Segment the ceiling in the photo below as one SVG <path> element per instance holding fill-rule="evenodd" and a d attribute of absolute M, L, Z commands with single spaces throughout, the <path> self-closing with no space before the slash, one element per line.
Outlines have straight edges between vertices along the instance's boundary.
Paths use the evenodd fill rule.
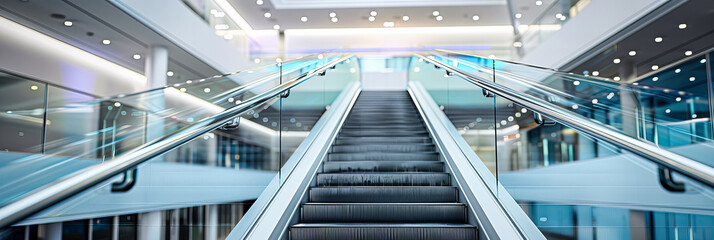
<path fill-rule="evenodd" d="M 325 9 L 348 8 L 372 8 L 395 7 L 423 7 L 446 6 L 462 6 L 485 5 L 503 5 L 507 4 L 506 0 L 443 0 L 439 1 L 427 0 L 394 0 L 390 1 L 378 0 L 269 0 L 277 9 Z"/>
<path fill-rule="evenodd" d="M 79 0 L 46 1 L 36 0 L 6 0 L 0 6 L 0 15 L 30 28 L 88 52 L 118 64 L 136 72 L 143 74 L 145 57 L 137 60 L 132 58 L 135 53 L 145 56 L 151 46 L 156 45 L 166 46 L 169 51 L 169 59 L 168 70 L 175 74 L 168 78 L 169 83 L 179 82 L 189 79 L 195 79 L 218 74 L 216 70 L 161 36 L 107 1 Z M 74 22 L 70 28 L 63 25 L 66 19 Z M 106 39 L 112 41 L 108 46 L 101 43 Z"/>
<path fill-rule="evenodd" d="M 465 26 L 486 26 L 511 25 L 511 20 L 505 0 L 450 0 L 438 1 L 416 0 L 397 0 L 387 1 L 365 0 L 230 0 L 231 4 L 253 29 L 260 30 L 272 29 L 276 24 L 282 29 L 344 28 L 385 28 L 385 22 L 393 22 L 395 27 L 442 27 Z M 536 5 L 536 0 L 513 0 L 515 13 L 519 13 L 523 17 L 517 20 L 522 24 L 527 24 L 532 22 L 555 1 L 553 0 L 543 0 L 541 5 Z M 371 12 L 375 11 L 374 21 L 369 20 Z M 437 11 L 442 20 L 438 21 L 433 11 Z M 336 22 L 334 23 L 330 13 L 335 13 Z M 308 17 L 306 22 L 301 21 L 301 17 Z M 265 17 L 265 13 L 270 13 L 270 17 Z M 478 20 L 474 20 L 473 16 L 478 16 Z M 408 20 L 404 20 L 404 16 L 408 16 Z M 256 4 L 261 1 L 262 5 Z"/>
<path fill-rule="evenodd" d="M 652 72 L 652 66 L 656 65 L 661 69 L 686 57 L 685 52 L 692 51 L 692 56 L 714 47 L 714 25 L 712 21 L 714 17 L 714 4 L 709 0 L 689 0 L 669 12 L 600 52 L 584 63 L 572 69 L 571 72 L 583 74 L 599 71 L 599 76 L 611 78 L 619 75 L 618 69 L 620 65 L 613 62 L 614 58 L 619 58 L 622 62 L 628 61 L 634 64 L 637 76 L 641 76 Z M 687 24 L 686 29 L 680 29 L 679 24 Z M 629 51 L 636 51 L 636 56 L 629 56 Z M 662 42 L 656 42 L 655 37 L 662 37 Z"/>

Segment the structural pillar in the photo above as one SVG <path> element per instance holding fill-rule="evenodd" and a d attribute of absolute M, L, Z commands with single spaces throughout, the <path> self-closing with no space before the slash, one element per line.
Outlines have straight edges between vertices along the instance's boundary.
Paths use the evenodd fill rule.
<path fill-rule="evenodd" d="M 138 240 L 146 240 L 161 239 L 162 221 L 162 216 L 161 211 L 151 212 L 143 213 L 139 214 L 138 221 Z"/>
<path fill-rule="evenodd" d="M 51 223 L 46 225 L 46 228 L 45 239 L 50 240 L 61 240 L 62 238 L 62 222 L 57 222 L 59 223 Z"/>
<path fill-rule="evenodd" d="M 204 235 L 205 233 L 204 239 L 207 240 L 217 240 L 218 236 L 218 205 L 207 205 L 206 208 L 206 221 L 205 230 Z"/>
<path fill-rule="evenodd" d="M 145 75 L 147 79 L 147 89 L 154 89 L 166 86 L 167 84 L 168 56 L 168 51 L 166 47 L 160 46 L 152 46 L 150 49 L 145 61 Z M 153 114 L 148 114 L 147 123 L 148 128 L 146 130 L 146 142 L 150 141 L 159 137 L 163 136 L 163 128 L 162 119 Z M 162 99 L 147 99 L 146 105 L 147 103 L 152 110 L 164 109 L 165 105 Z"/>
<path fill-rule="evenodd" d="M 637 102 L 638 100 L 629 86 L 621 85 L 620 90 L 620 99 L 622 123 L 622 130 L 628 135 L 634 137 L 640 137 L 638 124 L 637 123 L 638 111 Z M 622 60 L 618 67 L 620 77 L 622 82 L 628 83 L 636 78 L 636 70 L 634 62 L 627 60 Z"/>

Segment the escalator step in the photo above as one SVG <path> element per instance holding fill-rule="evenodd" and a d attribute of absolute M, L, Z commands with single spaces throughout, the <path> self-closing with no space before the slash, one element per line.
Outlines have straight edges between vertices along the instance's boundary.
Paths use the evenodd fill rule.
<path fill-rule="evenodd" d="M 390 172 L 372 173 L 359 172 L 357 173 L 321 173 L 317 175 L 317 185 L 320 186 L 450 186 L 450 176 L 446 173 L 430 173 L 426 172 L 406 173 L 394 173 Z"/>
<path fill-rule="evenodd" d="M 458 194 L 455 187 L 447 186 L 401 186 L 397 187 L 387 186 L 353 186 L 351 187 L 314 187 L 309 190 L 309 202 L 315 202 L 338 203 L 387 203 L 391 202 L 410 203 L 416 202 L 427 203 L 445 203 L 458 201 Z"/>
<path fill-rule="evenodd" d="M 434 151 L 435 148 L 433 144 L 361 144 L 357 145 L 336 145 L 332 147 L 332 153 L 346 153 L 369 152 L 379 151 L 388 152 L 419 152 Z"/>
<path fill-rule="evenodd" d="M 330 239 L 351 240 L 364 240 L 369 239 L 392 240 L 442 240 L 465 239 L 477 239 L 477 230 L 474 226 L 465 224 L 354 224 L 318 224 L 310 223 L 308 224 L 299 224 L 293 225 L 290 229 L 290 239 L 297 240 L 307 239 L 314 240 Z"/>
<path fill-rule="evenodd" d="M 430 137 L 338 137 L 335 141 L 336 144 L 343 144 L 364 143 L 368 144 L 379 143 L 432 143 L 432 142 Z"/>
<path fill-rule="evenodd" d="M 467 211 L 465 205 L 460 203 L 379 203 L 375 204 L 343 203 L 305 203 L 302 208 L 302 222 L 310 223 L 329 222 L 363 222 L 378 223 L 376 222 L 411 223 L 423 222 L 426 223 L 466 223 Z"/>
<path fill-rule="evenodd" d="M 323 163 L 323 172 L 327 173 L 346 172 L 444 172 L 444 163 L 437 161 L 340 161 L 338 162 L 327 162 Z"/>
<path fill-rule="evenodd" d="M 399 161 L 439 161 L 439 154 L 435 152 L 397 153 L 375 152 L 365 152 L 363 153 L 330 153 L 328 156 L 328 161 Z"/>

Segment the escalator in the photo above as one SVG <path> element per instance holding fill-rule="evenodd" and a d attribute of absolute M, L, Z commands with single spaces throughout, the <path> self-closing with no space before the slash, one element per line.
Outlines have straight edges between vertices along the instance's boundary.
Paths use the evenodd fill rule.
<path fill-rule="evenodd" d="M 0 237 L 37 233 L 37 227 L 65 221 L 69 227 L 83 222 L 121 222 L 117 219 L 136 219 L 134 232 L 142 233 L 125 237 L 181 239 L 189 235 L 208 239 L 659 239 L 672 231 L 678 236 L 699 239 L 714 237 L 714 171 L 706 153 L 712 152 L 710 119 L 677 119 L 668 114 L 705 115 L 700 98 L 685 92 L 620 83 L 449 51 L 410 56 L 406 91 L 362 91 L 358 59 L 349 54 L 308 57 L 224 76 L 197 80 L 134 94 L 44 109 L 45 119 L 37 120 L 36 110 L 2 109 L 13 120 L 34 118 L 49 129 L 62 127 L 68 136 L 45 139 L 37 147 L 26 147 L 0 155 Z M 249 202 L 250 210 L 237 214 L 224 208 L 230 204 Z M 73 121 L 88 121 L 86 130 L 66 128 Z M 675 148 L 667 136 L 679 135 Z M 140 230 L 156 223 L 158 231 Z"/>
<path fill-rule="evenodd" d="M 300 223 L 290 226 L 290 239 L 378 239 L 387 236 L 396 236 L 389 239 L 475 239 L 476 227 L 467 223 L 467 207 L 458 200 L 458 190 L 450 183 L 451 179 L 444 167 L 416 108 L 406 92 L 375 92 L 361 92 L 356 102 L 324 163 L 322 173 L 318 173 L 316 186 L 309 189 L 309 199 L 300 209 Z"/>

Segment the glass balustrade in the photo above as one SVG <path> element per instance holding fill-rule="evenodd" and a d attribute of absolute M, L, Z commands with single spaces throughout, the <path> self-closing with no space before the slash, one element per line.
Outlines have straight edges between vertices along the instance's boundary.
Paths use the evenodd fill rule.
<path fill-rule="evenodd" d="M 548 239 L 707 239 L 714 236 L 713 188 L 675 172 L 671 179 L 663 178 L 666 168 L 619 147 L 611 145 L 589 133 L 576 130 L 560 122 L 538 121 L 532 109 L 486 91 L 444 68 L 437 68 L 427 60 L 438 62 L 484 81 L 489 81 L 557 106 L 563 111 L 575 113 L 635 138 L 687 156 L 706 164 L 710 164 L 711 125 L 708 119 L 692 119 L 690 115 L 709 116 L 708 100 L 699 101 L 703 106 L 693 107 L 693 99 L 701 94 L 680 89 L 662 88 L 557 72 L 553 70 L 485 58 L 455 54 L 433 53 L 424 58 L 414 57 L 411 62 L 409 80 L 420 85 L 428 92 L 460 134 L 463 141 L 475 152 L 479 159 L 470 159 L 473 166 L 485 165 L 497 179 L 488 185 L 498 197 L 503 188 L 521 207 L 505 211 L 524 211 Z"/>
<path fill-rule="evenodd" d="M 61 93 L 52 86 L 32 82 L 26 79 L 15 79 L 0 90 L 8 92 L 26 91 L 30 93 L 22 103 L 3 105 L 1 121 L 22 123 L 8 127 L 15 133 L 24 132 L 35 137 L 26 143 L 3 146 L 0 170 L 0 206 L 7 204 L 49 184 L 116 158 L 165 136 L 254 98 L 263 98 L 262 94 L 287 83 L 302 81 L 288 92 L 268 99 L 242 113 L 233 124 L 202 135 L 139 166 L 134 170 L 116 176 L 22 221 L 21 225 L 33 226 L 72 219 L 87 219 L 100 220 L 104 217 L 174 208 L 167 220 L 182 218 L 180 207 L 200 206 L 203 211 L 209 211 L 213 207 L 253 201 L 276 179 L 277 184 L 291 171 L 281 168 L 346 86 L 359 80 L 359 64 L 356 58 L 347 59 L 340 55 L 328 54 L 315 54 L 298 59 L 231 74 L 188 81 L 158 89 L 108 98 L 92 99 L 83 98 L 74 93 Z M 339 63 L 333 68 L 326 68 L 324 75 L 316 71 L 323 66 Z M 225 223 L 234 227 L 239 218 L 233 217 Z M 0 98 L 8 103 L 16 100 Z M 231 231 L 223 229 L 223 235 Z M 3 144 L 14 144 L 3 140 Z"/>

